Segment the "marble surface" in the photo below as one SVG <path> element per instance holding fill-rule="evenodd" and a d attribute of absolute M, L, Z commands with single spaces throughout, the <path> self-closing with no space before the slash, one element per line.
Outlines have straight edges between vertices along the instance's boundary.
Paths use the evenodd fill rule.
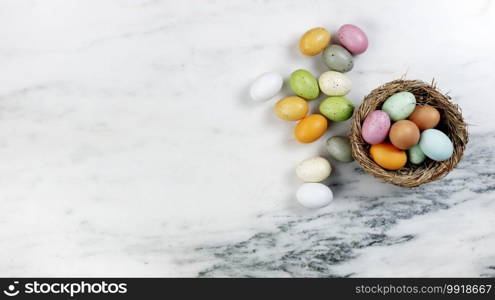
<path fill-rule="evenodd" d="M 6 0 L 0 2 L 0 276 L 318 276 L 495 276 L 495 134 L 493 89 L 495 57 L 495 7 L 491 1 L 326 1 L 288 1 L 54 0 Z M 276 98 L 289 94 L 287 88 L 269 102 L 253 104 L 247 97 L 248 84 L 260 73 L 271 70 L 286 76 L 295 68 L 306 68 L 318 74 L 326 70 L 318 57 L 303 57 L 297 50 L 297 38 L 310 27 L 324 26 L 334 31 L 344 23 L 356 23 L 367 31 L 371 43 L 368 51 L 356 59 L 354 69 L 348 74 L 355 85 L 349 97 L 356 105 L 376 86 L 406 74 L 407 79 L 437 80 L 439 88 L 449 93 L 460 106 L 469 125 L 470 141 L 461 165 L 441 181 L 410 190 L 378 182 L 354 164 L 333 163 L 334 172 L 328 182 L 336 196 L 331 206 L 318 210 L 302 209 L 294 200 L 295 189 L 301 184 L 294 175 L 294 165 L 306 157 L 325 154 L 323 144 L 327 137 L 348 132 L 350 123 L 333 124 L 325 137 L 310 145 L 297 144 L 291 137 L 294 124 L 276 119 L 272 111 Z"/>

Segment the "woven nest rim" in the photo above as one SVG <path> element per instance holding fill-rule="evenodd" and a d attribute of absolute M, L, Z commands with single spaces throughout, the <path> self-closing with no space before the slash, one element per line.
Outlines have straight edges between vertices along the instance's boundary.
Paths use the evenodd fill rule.
<path fill-rule="evenodd" d="M 468 142 L 468 136 L 467 127 L 463 119 L 460 107 L 451 101 L 450 96 L 442 93 L 436 88 L 436 84 L 434 80 L 429 84 L 419 80 L 410 80 L 398 79 L 380 86 L 369 93 L 358 108 L 352 119 L 352 126 L 350 136 L 353 157 L 360 166 L 368 173 L 383 181 L 402 187 L 413 187 L 440 179 L 453 170 L 462 158 L 465 149 Z M 392 95 L 401 91 L 407 91 L 415 94 L 417 104 L 427 104 L 439 110 L 441 117 L 440 123 L 436 128 L 448 135 L 454 146 L 454 152 L 451 158 L 442 162 L 438 162 L 428 159 L 420 165 L 414 165 L 408 162 L 405 167 L 395 171 L 386 170 L 377 165 L 369 156 L 369 146 L 363 139 L 361 133 L 361 127 L 364 120 L 369 113 L 380 108 L 384 101 Z"/>

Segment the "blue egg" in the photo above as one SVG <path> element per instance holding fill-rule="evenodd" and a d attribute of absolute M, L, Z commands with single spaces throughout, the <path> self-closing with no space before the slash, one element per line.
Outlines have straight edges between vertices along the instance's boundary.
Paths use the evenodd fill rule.
<path fill-rule="evenodd" d="M 452 156 L 453 152 L 453 145 L 451 141 L 448 136 L 441 131 L 436 129 L 427 129 L 421 133 L 421 136 L 419 144 L 420 148 L 426 156 L 433 160 L 438 161 L 444 161 L 448 159 Z"/>

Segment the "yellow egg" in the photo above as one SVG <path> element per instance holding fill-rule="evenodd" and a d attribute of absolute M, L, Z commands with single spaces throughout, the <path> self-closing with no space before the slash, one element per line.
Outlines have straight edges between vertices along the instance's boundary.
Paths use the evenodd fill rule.
<path fill-rule="evenodd" d="M 299 42 L 299 48 L 302 53 L 306 55 L 312 56 L 316 55 L 320 53 L 327 47 L 330 42 L 331 36 L 330 32 L 325 29 L 321 27 L 317 27 L 311 29 L 305 33 L 301 38 Z"/>
<path fill-rule="evenodd" d="M 295 96 L 291 96 L 282 99 L 277 102 L 275 106 L 275 112 L 277 116 L 281 119 L 291 121 L 296 121 L 301 119 L 305 117 L 308 111 L 308 106 L 307 101 L 299 97 Z"/>
<path fill-rule="evenodd" d="M 406 164 L 407 160 L 407 156 L 406 152 L 397 148 L 390 143 L 383 143 L 379 144 L 375 144 L 371 146 L 370 151 L 371 158 L 380 166 L 385 169 L 390 170 L 397 170 L 401 168 Z"/>

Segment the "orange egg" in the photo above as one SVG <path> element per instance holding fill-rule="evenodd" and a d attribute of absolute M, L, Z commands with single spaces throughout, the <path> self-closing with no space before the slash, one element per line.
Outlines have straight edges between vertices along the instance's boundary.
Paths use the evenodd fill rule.
<path fill-rule="evenodd" d="M 330 32 L 325 29 L 321 27 L 317 27 L 309 30 L 302 36 L 299 42 L 299 48 L 302 53 L 306 55 L 313 56 L 318 54 L 322 52 L 328 45 L 330 41 L 331 37 Z"/>
<path fill-rule="evenodd" d="M 389 138 L 392 144 L 396 147 L 402 150 L 408 150 L 419 142 L 420 136 L 420 132 L 416 124 L 411 121 L 407 120 L 399 120 L 392 125 L 389 132 Z"/>
<path fill-rule="evenodd" d="M 440 120 L 440 114 L 438 110 L 431 106 L 427 105 L 416 106 L 416 107 L 412 114 L 410 115 L 408 119 L 416 124 L 419 130 L 424 130 L 434 128 L 437 126 Z"/>
<path fill-rule="evenodd" d="M 327 119 L 321 115 L 317 114 L 312 114 L 301 120 L 297 125 L 295 129 L 295 137 L 299 142 L 304 143 L 310 143 L 318 139 L 324 134 L 327 129 L 328 125 Z"/>
<path fill-rule="evenodd" d="M 401 168 L 405 165 L 407 161 L 407 157 L 406 152 L 399 149 L 395 147 L 390 143 L 382 143 L 380 144 L 375 144 L 371 146 L 370 151 L 371 158 L 380 166 L 385 169 L 390 170 L 397 170 Z"/>

